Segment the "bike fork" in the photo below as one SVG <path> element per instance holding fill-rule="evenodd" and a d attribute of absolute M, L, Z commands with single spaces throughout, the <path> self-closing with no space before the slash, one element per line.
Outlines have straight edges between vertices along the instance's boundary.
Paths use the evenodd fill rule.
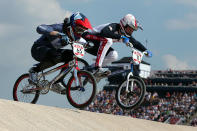
<path fill-rule="evenodd" d="M 74 74 L 75 82 L 76 86 L 79 86 L 79 78 L 78 80 L 77 72 L 78 72 L 76 68 L 74 70 Z"/>
<path fill-rule="evenodd" d="M 131 70 L 129 74 L 127 76 L 126 91 L 127 92 L 129 92 L 129 82 L 130 76 L 133 76 L 133 63 L 131 63 Z M 133 85 L 134 81 L 132 80 L 131 82 L 130 91 L 133 91 L 133 89 L 134 83 Z"/>

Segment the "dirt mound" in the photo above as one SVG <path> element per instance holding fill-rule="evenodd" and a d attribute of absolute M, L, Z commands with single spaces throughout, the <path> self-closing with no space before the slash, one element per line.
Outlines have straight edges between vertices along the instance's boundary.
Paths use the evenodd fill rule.
<path fill-rule="evenodd" d="M 0 131 L 6 130 L 11 131 L 29 131 L 33 130 L 48 131 L 63 131 L 67 130 L 82 131 L 107 131 L 111 130 L 116 131 L 124 130 L 133 131 L 188 131 L 196 131 L 197 128 L 188 126 L 172 125 L 140 119 L 136 119 L 129 117 L 112 115 L 100 113 L 96 113 L 85 111 L 69 109 L 59 108 L 46 106 L 29 104 L 7 100 L 0 99 Z"/>

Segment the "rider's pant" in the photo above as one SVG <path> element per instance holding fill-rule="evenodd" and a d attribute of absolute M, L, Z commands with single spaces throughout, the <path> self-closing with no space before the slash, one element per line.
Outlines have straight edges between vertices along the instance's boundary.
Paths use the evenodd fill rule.
<path fill-rule="evenodd" d="M 36 72 L 39 72 L 43 70 L 53 66 L 61 62 L 67 63 L 72 60 L 73 60 L 73 52 L 72 50 L 64 49 L 57 49 L 46 46 L 40 45 L 35 45 L 37 44 L 33 45 L 31 52 L 32 53 L 32 57 L 36 60 L 40 62 L 41 63 L 36 64 L 36 67 L 34 68 Z"/>
<path fill-rule="evenodd" d="M 112 47 L 110 47 L 106 50 L 106 48 L 104 48 L 104 50 L 108 52 L 104 54 L 106 55 L 103 60 L 99 60 L 102 61 L 100 64 L 102 63 L 102 66 L 107 66 L 105 65 L 109 64 L 114 61 L 117 60 L 118 56 L 117 50 L 116 52 Z M 93 46 L 90 48 L 86 49 L 86 53 L 87 51 L 88 53 L 93 55 L 96 56 L 98 55 L 97 51 L 98 53 L 100 46 L 100 42 L 102 45 L 102 42 L 98 41 L 92 41 L 94 45 L 95 46 Z M 95 67 L 96 64 L 95 63 L 91 66 Z M 104 55 L 103 53 L 102 55 Z"/>
<path fill-rule="evenodd" d="M 98 67 L 102 67 L 103 62 L 107 52 L 111 46 L 112 46 L 113 42 L 111 38 L 105 38 L 104 41 L 101 41 L 97 54 L 97 56 L 95 66 Z"/>
<path fill-rule="evenodd" d="M 102 66 L 106 66 L 106 65 L 110 64 L 118 59 L 118 52 L 114 50 L 113 50 L 109 52 L 105 57 L 103 61 L 103 62 Z"/>

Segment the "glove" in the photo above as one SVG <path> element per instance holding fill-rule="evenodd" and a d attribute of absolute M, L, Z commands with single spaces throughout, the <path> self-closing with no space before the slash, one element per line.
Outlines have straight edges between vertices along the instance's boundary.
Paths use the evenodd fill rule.
<path fill-rule="evenodd" d="M 70 43 L 70 40 L 67 35 L 63 35 L 65 36 L 62 36 L 61 41 L 63 46 L 64 46 Z"/>
<path fill-rule="evenodd" d="M 122 42 L 126 44 L 129 43 L 129 38 L 125 36 L 121 36 L 121 39 L 124 41 Z"/>
<path fill-rule="evenodd" d="M 66 35 L 66 34 L 59 32 L 57 33 L 57 37 L 61 38 Z"/>
<path fill-rule="evenodd" d="M 152 57 L 152 52 L 150 51 L 146 51 L 146 54 L 144 54 L 148 57 Z"/>
<path fill-rule="evenodd" d="M 57 35 L 60 39 L 61 37 L 61 42 L 63 47 L 64 46 L 68 44 L 69 44 L 70 40 L 66 34 L 62 33 L 59 32 Z"/>

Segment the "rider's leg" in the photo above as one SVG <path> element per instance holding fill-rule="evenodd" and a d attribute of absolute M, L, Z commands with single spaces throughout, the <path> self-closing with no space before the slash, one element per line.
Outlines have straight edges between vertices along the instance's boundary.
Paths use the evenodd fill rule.
<path fill-rule="evenodd" d="M 67 63 L 72 60 L 73 60 L 73 52 L 72 50 L 60 49 L 56 50 L 52 49 L 49 49 L 46 55 L 42 61 L 34 66 L 34 68 L 33 66 L 30 70 L 31 77 L 32 76 L 36 74 L 41 71 L 51 67 L 61 62 Z M 59 93 L 63 93 L 64 95 L 65 91 L 65 88 L 58 82 L 60 81 L 56 81 L 52 86 L 51 90 L 52 90 Z M 37 77 L 35 77 L 35 78 L 38 82 Z"/>
<path fill-rule="evenodd" d="M 66 49 L 58 49 L 58 52 L 61 53 L 61 57 L 62 57 L 60 61 L 59 62 L 59 63 L 62 62 L 66 64 L 67 62 L 68 64 L 68 62 L 73 60 L 73 55 L 74 55 L 72 50 Z M 65 68 L 62 68 L 60 72 L 61 73 Z M 61 79 L 56 82 L 54 83 L 57 83 L 61 81 Z"/>
<path fill-rule="evenodd" d="M 37 76 L 38 72 L 42 71 L 43 70 L 53 66 L 61 61 L 62 58 L 60 53 L 59 52 L 58 53 L 56 49 L 48 47 L 49 46 L 46 46 L 34 44 L 32 47 L 31 54 L 32 52 L 32 57 L 36 60 L 40 62 L 41 63 L 36 64 L 32 67 L 31 67 L 29 71 L 30 79 L 32 82 L 37 83 L 38 81 Z"/>
<path fill-rule="evenodd" d="M 97 56 L 95 66 L 101 68 L 103 63 L 103 61 L 105 57 L 107 52 L 111 46 L 112 46 L 113 42 L 111 38 L 105 38 L 105 40 L 103 41 L 101 41 L 97 54 Z"/>
<path fill-rule="evenodd" d="M 61 62 L 68 63 L 68 62 L 73 60 L 73 55 L 74 55 L 72 50 L 64 49 L 58 49 L 57 52 L 59 52 L 61 54 L 61 58 L 60 61 L 55 61 L 59 63 Z M 65 86 L 64 88 L 63 85 L 60 83 L 61 79 L 59 79 L 59 80 L 55 82 L 52 86 L 52 90 L 59 93 L 63 94 L 67 93 L 66 92 Z"/>
<path fill-rule="evenodd" d="M 109 49 L 109 54 L 108 52 L 103 61 L 103 62 L 102 66 L 106 66 L 106 65 L 110 64 L 118 59 L 118 52 L 116 51 L 112 48 Z"/>
<path fill-rule="evenodd" d="M 100 41 L 94 41 L 93 45 L 94 44 L 92 47 L 85 50 L 86 52 L 94 56 L 97 56 L 98 48 L 99 50 Z M 93 72 L 94 69 L 95 71 L 95 59 L 93 59 L 93 63 L 91 63 L 89 67 L 87 69 L 88 71 Z"/>
<path fill-rule="evenodd" d="M 49 47 L 38 44 L 35 43 L 35 45 L 34 43 L 31 49 L 31 54 L 32 56 L 35 60 L 40 62 L 44 60 L 44 59 L 47 55 L 47 53 L 50 49 Z M 40 66 L 40 64 L 35 64 L 34 66 L 29 69 L 29 73 L 30 79 L 33 83 L 37 83 L 38 82 L 37 75 L 38 77 L 38 72 L 39 72 L 41 71 Z"/>
<path fill-rule="evenodd" d="M 68 62 L 73 60 L 73 55 L 74 55 L 72 50 L 66 49 L 59 49 L 58 52 L 60 52 L 62 54 L 62 58 L 61 62 L 68 63 Z"/>
<path fill-rule="evenodd" d="M 113 43 L 112 39 L 110 38 L 105 38 L 105 40 L 103 41 L 101 41 L 97 54 L 96 62 L 95 63 L 95 68 L 97 69 L 96 72 L 98 74 L 102 74 L 107 73 L 105 74 L 110 74 L 110 73 L 109 69 L 108 71 L 104 71 L 102 68 L 104 59 L 106 55 Z"/>

